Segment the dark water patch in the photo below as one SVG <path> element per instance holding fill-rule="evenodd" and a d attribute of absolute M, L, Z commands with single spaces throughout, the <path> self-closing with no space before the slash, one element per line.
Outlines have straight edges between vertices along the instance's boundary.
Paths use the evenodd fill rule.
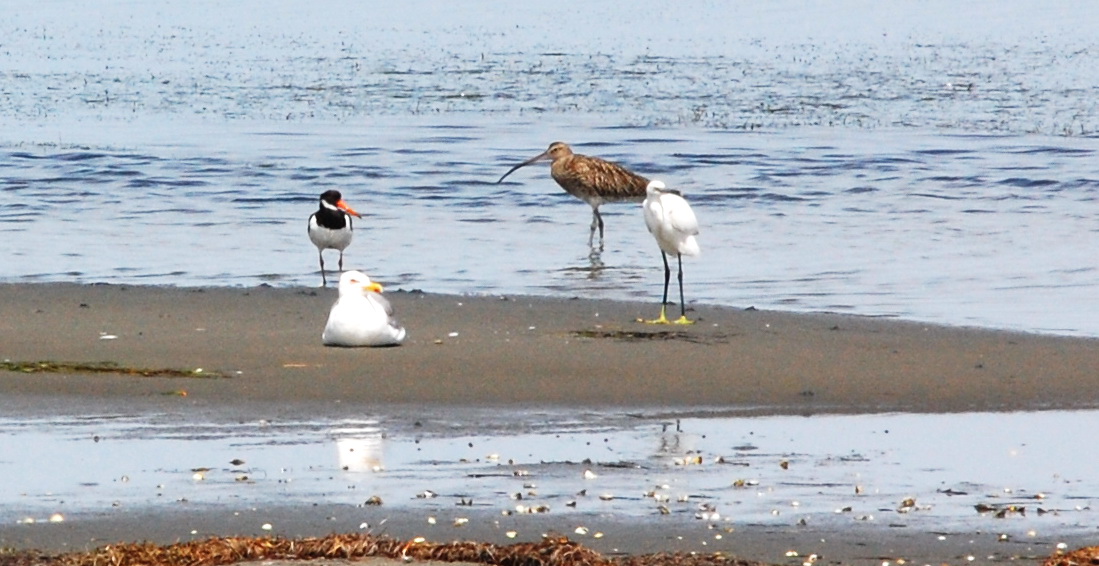
<path fill-rule="evenodd" d="M 920 192 L 916 192 L 909 195 L 911 197 L 924 198 L 940 200 L 966 200 L 967 196 L 963 195 L 936 194 Z"/>
<path fill-rule="evenodd" d="M 504 187 L 508 183 L 499 184 L 489 178 L 481 178 L 477 179 L 471 178 L 457 179 L 446 182 L 446 186 L 457 187 L 470 187 L 481 190 L 487 187 Z M 506 194 L 511 192 L 504 189 L 499 189 L 494 193 L 489 194 Z M 522 183 L 516 183 L 517 186 Z"/>
<path fill-rule="evenodd" d="M 937 149 L 919 149 L 914 151 L 915 154 L 936 157 L 941 157 L 945 156 L 949 157 L 968 156 L 974 156 L 975 151 L 973 150 L 939 148 Z"/>
<path fill-rule="evenodd" d="M 1060 182 L 1053 179 L 1037 179 L 1014 177 L 1000 180 L 996 184 L 1024 188 L 1035 188 L 1056 185 Z"/>
<path fill-rule="evenodd" d="M 743 156 L 732 154 L 702 154 L 672 153 L 671 157 L 684 160 L 688 164 L 715 165 L 738 165 L 744 162 Z"/>
<path fill-rule="evenodd" d="M 1081 178 L 1074 179 L 1061 181 L 1061 183 L 1065 189 L 1075 189 L 1082 188 L 1092 190 L 1099 189 L 1099 179 Z"/>
<path fill-rule="evenodd" d="M 979 176 L 961 176 L 939 175 L 922 178 L 919 180 L 922 182 L 941 183 L 946 184 L 968 186 L 982 185 L 986 182 L 984 178 Z"/>
<path fill-rule="evenodd" d="M 80 183 L 83 179 L 78 176 L 51 176 L 47 177 L 43 177 L 35 179 L 36 183 L 65 185 L 68 184 L 75 184 Z"/>
<path fill-rule="evenodd" d="M 52 158 L 64 162 L 79 162 L 100 159 L 106 157 L 106 154 L 95 152 L 69 152 L 56 154 Z"/>
<path fill-rule="evenodd" d="M 10 158 L 15 159 L 38 160 L 48 160 L 55 158 L 51 155 L 42 153 L 16 152 L 11 152 L 9 155 Z"/>
<path fill-rule="evenodd" d="M 121 178 L 136 177 L 144 175 L 144 172 L 139 169 L 129 168 L 123 168 L 113 165 L 111 165 L 103 169 L 98 170 L 94 173 L 98 176 L 104 177 L 107 180 L 115 178 Z"/>
<path fill-rule="evenodd" d="M 174 214 L 189 215 L 196 214 L 207 215 L 213 212 L 213 209 L 169 207 L 171 208 L 144 208 L 133 213 L 133 217 L 163 214 Z M 191 221 L 187 221 L 186 225 L 192 225 Z"/>
<path fill-rule="evenodd" d="M 1058 146 L 1045 146 L 1041 147 L 1021 148 L 1006 147 L 1001 149 L 1006 153 L 1024 155 L 1063 155 L 1075 157 L 1082 157 L 1094 155 L 1096 151 L 1091 149 L 1087 149 Z"/>
<path fill-rule="evenodd" d="M 624 139 L 621 143 L 628 146 L 631 145 L 648 145 L 652 144 L 661 145 L 674 145 L 687 142 L 683 138 L 659 137 L 644 137 L 642 138 Z"/>
<path fill-rule="evenodd" d="M 177 187 L 202 187 L 211 184 L 207 181 L 198 179 L 182 179 L 154 178 L 147 177 L 143 178 L 129 180 L 123 186 L 129 188 Z"/>
<path fill-rule="evenodd" d="M 480 138 L 475 136 L 429 136 L 410 140 L 411 143 L 416 144 L 439 144 L 462 143 L 467 143 L 481 140 Z"/>
<path fill-rule="evenodd" d="M 384 148 L 374 147 L 356 147 L 340 151 L 333 154 L 335 157 L 344 158 L 354 158 L 374 156 L 385 152 Z"/>
<path fill-rule="evenodd" d="M 754 195 L 753 197 L 761 201 L 775 203 L 798 202 L 804 202 L 809 199 L 802 196 L 798 196 L 779 193 L 767 192 Z"/>
<path fill-rule="evenodd" d="M 401 148 L 393 148 L 389 151 L 399 155 L 432 155 L 443 154 L 446 152 L 440 149 L 416 148 L 403 147 Z"/>
<path fill-rule="evenodd" d="M 235 170 L 228 167 L 209 166 L 199 168 L 189 172 L 194 175 L 205 176 L 214 176 L 236 174 Z"/>

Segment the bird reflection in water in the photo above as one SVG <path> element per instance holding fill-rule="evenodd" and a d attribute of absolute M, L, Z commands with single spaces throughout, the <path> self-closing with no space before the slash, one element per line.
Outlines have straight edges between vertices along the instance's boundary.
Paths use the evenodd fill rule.
<path fill-rule="evenodd" d="M 335 439 L 338 456 L 339 469 L 352 472 L 376 472 L 384 469 L 383 448 L 384 437 L 382 432 L 375 428 L 343 428 L 331 430 L 331 434 Z"/>

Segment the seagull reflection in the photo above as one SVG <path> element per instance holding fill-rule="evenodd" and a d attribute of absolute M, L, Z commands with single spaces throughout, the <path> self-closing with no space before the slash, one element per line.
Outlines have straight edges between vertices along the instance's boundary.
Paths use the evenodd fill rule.
<path fill-rule="evenodd" d="M 331 434 L 335 439 L 338 455 L 338 462 L 341 469 L 345 471 L 358 472 L 376 472 L 384 469 L 384 462 L 383 458 L 384 448 L 383 442 L 384 437 L 380 429 L 373 428 L 345 428 L 341 429 L 332 429 Z"/>

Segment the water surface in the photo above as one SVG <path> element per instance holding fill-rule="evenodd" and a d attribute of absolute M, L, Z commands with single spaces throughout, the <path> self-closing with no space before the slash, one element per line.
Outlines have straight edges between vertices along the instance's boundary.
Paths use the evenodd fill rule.
<path fill-rule="evenodd" d="M 1049 538 L 1093 530 L 1099 487 L 1092 472 L 1099 463 L 1089 451 L 1065 451 L 1048 433 L 1054 430 L 1092 430 L 1099 425 L 1095 412 L 982 413 L 947 415 L 884 414 L 880 415 L 747 418 L 698 413 L 691 415 L 603 412 L 446 410 L 419 418 L 384 411 L 353 418 L 298 420 L 245 417 L 233 422 L 197 420 L 181 413 L 117 413 L 0 420 L 0 522 L 44 523 L 57 512 L 67 521 L 94 521 L 106 512 L 173 511 L 207 508 L 243 509 L 277 504 L 362 506 L 369 498 L 379 497 L 386 511 L 436 516 L 469 510 L 522 516 L 533 511 L 575 517 L 579 523 L 620 519 L 657 521 L 664 525 L 709 524 L 719 527 L 782 526 L 912 528 L 924 533 L 995 533 L 1021 540 Z"/>
<path fill-rule="evenodd" d="M 852 1 L 811 7 L 798 2 L 671 5 L 643 2 L 626 11 L 583 3 L 529 4 L 502 10 L 495 4 L 367 6 L 354 3 L 165 2 L 99 6 L 28 2 L 1 15 L 0 188 L 0 281 L 67 281 L 178 285 L 317 285 L 317 254 L 305 237 L 305 221 L 321 191 L 335 187 L 365 215 L 347 261 L 391 286 L 451 293 L 537 294 L 653 300 L 660 291 L 660 260 L 635 204 L 606 205 L 608 239 L 602 251 L 586 246 L 590 210 L 554 185 L 544 165 L 520 171 L 500 186 L 494 182 L 507 168 L 560 138 L 580 151 L 619 161 L 686 192 L 702 223 L 702 257 L 685 265 L 690 301 L 800 311 L 831 311 L 1068 334 L 1097 335 L 1099 177 L 1094 52 L 1097 13 L 1068 4 L 930 2 L 884 7 Z"/>

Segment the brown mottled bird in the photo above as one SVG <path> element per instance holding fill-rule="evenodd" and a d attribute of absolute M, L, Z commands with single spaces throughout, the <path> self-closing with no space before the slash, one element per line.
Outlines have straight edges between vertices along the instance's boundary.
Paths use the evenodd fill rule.
<path fill-rule="evenodd" d="M 604 236 L 604 224 L 599 211 L 599 206 L 606 202 L 641 202 L 646 196 L 646 190 L 649 180 L 628 170 L 617 164 L 596 157 L 574 154 L 569 146 L 565 143 L 558 141 L 552 143 L 545 152 L 513 167 L 499 179 L 498 183 L 519 168 L 544 160 L 551 160 L 551 176 L 566 192 L 588 203 L 593 208 L 593 217 L 589 238 L 589 246 L 593 241 L 597 226 L 601 244 Z"/>

